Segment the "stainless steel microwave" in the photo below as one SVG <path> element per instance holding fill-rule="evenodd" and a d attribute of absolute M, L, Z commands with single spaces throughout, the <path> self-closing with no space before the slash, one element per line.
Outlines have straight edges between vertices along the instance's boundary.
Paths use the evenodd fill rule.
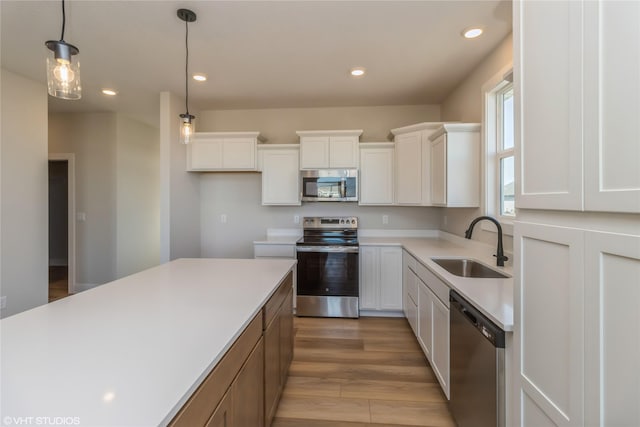
<path fill-rule="evenodd" d="M 358 201 L 358 169 L 323 169 L 321 170 L 307 170 L 301 172 L 302 186 L 302 201 Z"/>

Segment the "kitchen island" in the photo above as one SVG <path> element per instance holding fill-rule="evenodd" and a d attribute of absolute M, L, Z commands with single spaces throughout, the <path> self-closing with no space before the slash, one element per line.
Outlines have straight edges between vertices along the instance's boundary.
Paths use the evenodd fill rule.
<path fill-rule="evenodd" d="M 295 266 L 296 260 L 179 259 L 69 297 L 4 319 L 0 322 L 1 344 L 1 413 L 3 425 L 30 424 L 56 424 L 98 426 L 152 426 L 169 424 L 249 325 L 257 324 L 261 335 L 263 326 L 263 308 L 279 295 Z M 274 316 L 264 308 L 265 326 Z"/>

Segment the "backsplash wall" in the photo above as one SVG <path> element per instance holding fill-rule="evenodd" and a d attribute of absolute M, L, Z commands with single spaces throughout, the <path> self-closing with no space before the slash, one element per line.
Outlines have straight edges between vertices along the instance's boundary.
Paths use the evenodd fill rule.
<path fill-rule="evenodd" d="M 305 203 L 301 206 L 261 206 L 261 173 L 203 173 L 201 179 L 201 257 L 237 258 L 253 258 L 253 240 L 265 240 L 267 228 L 301 228 L 302 216 L 358 216 L 360 229 L 439 229 L 441 208 L 382 206 L 376 207 L 362 206 L 349 202 Z M 389 224 L 382 225 L 382 215 L 389 215 Z M 300 224 L 294 224 L 294 215 L 300 216 Z M 221 221 L 221 215 L 226 215 L 226 224 Z"/>

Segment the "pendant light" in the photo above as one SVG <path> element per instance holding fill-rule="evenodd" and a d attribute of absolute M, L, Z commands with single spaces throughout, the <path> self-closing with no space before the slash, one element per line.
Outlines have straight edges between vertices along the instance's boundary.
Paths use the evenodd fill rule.
<path fill-rule="evenodd" d="M 189 113 L 188 104 L 189 97 L 188 86 L 189 81 L 188 74 L 188 61 L 189 57 L 188 34 L 188 23 L 196 21 L 196 15 L 193 11 L 186 9 L 180 9 L 176 12 L 178 17 L 185 22 L 186 33 L 185 38 L 186 57 L 185 62 L 185 103 L 186 111 L 184 114 L 180 114 L 181 123 L 180 132 L 180 142 L 184 144 L 190 144 L 194 131 L 194 122 L 195 116 Z"/>
<path fill-rule="evenodd" d="M 45 43 L 46 46 L 53 54 L 47 57 L 47 82 L 49 95 L 63 99 L 76 100 L 81 98 L 80 67 L 79 60 L 72 58 L 80 53 L 78 48 L 64 41 L 64 36 L 66 20 L 65 7 L 65 1 L 62 0 L 62 28 L 60 41 L 50 40 Z"/>

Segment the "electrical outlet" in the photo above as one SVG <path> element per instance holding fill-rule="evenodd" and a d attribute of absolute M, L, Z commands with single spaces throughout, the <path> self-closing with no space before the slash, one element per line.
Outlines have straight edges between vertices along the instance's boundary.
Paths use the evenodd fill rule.
<path fill-rule="evenodd" d="M 293 220 L 294 224 L 298 224 L 300 223 L 300 219 L 299 215 L 294 215 Z"/>
<path fill-rule="evenodd" d="M 5 309 L 6 307 L 6 302 L 7 298 L 6 296 L 2 296 L 1 298 L 0 296 L 0 309 Z"/>
<path fill-rule="evenodd" d="M 78 222 L 85 222 L 86 220 L 86 213 L 84 212 L 77 212 L 76 217 Z"/>
<path fill-rule="evenodd" d="M 382 218 L 382 222 L 385 226 L 386 225 L 389 223 L 389 216 L 387 215 L 383 215 Z"/>
<path fill-rule="evenodd" d="M 221 214 L 220 216 L 220 220 L 222 224 L 228 223 L 227 222 L 227 215 L 225 214 Z"/>

